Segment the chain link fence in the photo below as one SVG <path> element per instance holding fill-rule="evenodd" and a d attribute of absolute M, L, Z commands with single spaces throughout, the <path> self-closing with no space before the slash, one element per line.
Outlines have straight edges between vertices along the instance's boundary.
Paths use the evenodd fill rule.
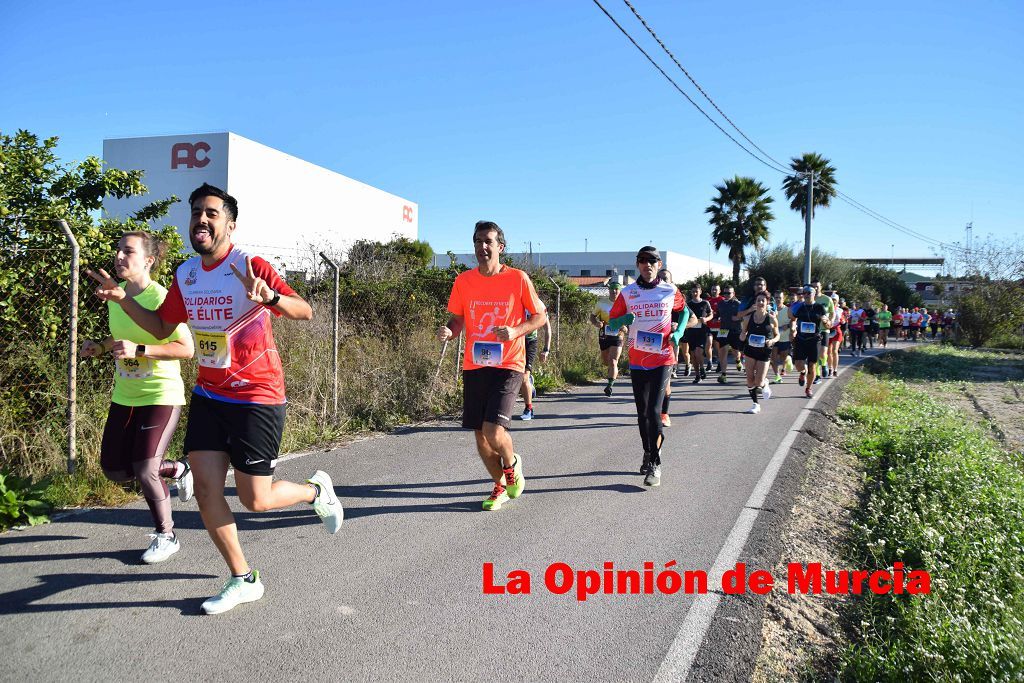
<path fill-rule="evenodd" d="M 442 346 L 436 332 L 448 319 L 447 302 L 456 273 L 455 269 L 422 269 L 387 263 L 351 264 L 322 252 L 315 261 L 307 260 L 304 269 L 288 270 L 288 282 L 314 306 L 313 321 L 274 320 L 274 331 L 285 371 L 289 407 L 283 452 L 329 443 L 355 432 L 387 430 L 399 424 L 458 414 L 461 407 L 462 336 Z M 62 237 L 59 225 L 53 234 L 64 241 L 45 248 L 30 249 L 0 258 L 0 278 L 33 273 L 19 282 L 24 291 L 0 302 L 0 467 L 34 478 L 78 466 L 95 467 L 112 389 L 113 362 L 109 357 L 79 358 L 77 351 L 85 339 L 102 339 L 108 333 L 106 305 L 93 295 L 94 283 L 83 274 L 76 284 L 77 263 L 71 241 Z M 585 321 L 580 302 L 569 321 L 562 316 L 563 290 L 554 282 L 535 274 L 534 281 L 551 317 L 553 359 L 534 372 L 574 381 L 599 368 L 593 330 Z M 191 360 L 180 363 L 187 387 L 194 385 L 196 364 Z M 45 256 L 55 267 L 31 270 L 21 267 Z M 175 458 L 180 452 L 181 428 L 169 452 Z"/>

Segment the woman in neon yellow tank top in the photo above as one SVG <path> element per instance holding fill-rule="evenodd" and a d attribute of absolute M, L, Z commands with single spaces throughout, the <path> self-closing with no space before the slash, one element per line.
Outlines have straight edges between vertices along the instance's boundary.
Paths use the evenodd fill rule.
<path fill-rule="evenodd" d="M 181 547 L 173 531 L 169 490 L 164 477 L 176 479 L 180 498 L 187 501 L 192 495 L 192 476 L 187 463 L 163 459 L 186 399 L 178 359 L 193 357 L 193 340 L 184 324 L 167 339 L 157 340 L 132 322 L 118 305 L 108 302 L 110 335 L 101 341 L 86 340 L 81 347 L 81 356 L 95 357 L 109 352 L 115 360 L 114 390 L 101 445 L 101 467 L 110 480 L 118 482 L 138 481 L 153 517 L 155 529 L 152 542 L 140 559 L 147 564 L 165 561 Z M 128 232 L 119 241 L 115 265 L 117 276 L 126 292 L 146 308 L 157 309 L 168 291 L 150 278 L 150 273 L 166 251 L 166 246 L 150 232 Z"/>

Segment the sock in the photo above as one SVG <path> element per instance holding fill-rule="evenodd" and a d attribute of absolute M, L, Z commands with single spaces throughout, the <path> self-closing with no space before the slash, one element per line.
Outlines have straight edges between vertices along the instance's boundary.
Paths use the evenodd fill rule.
<path fill-rule="evenodd" d="M 255 582 L 255 578 L 252 570 L 251 570 L 245 574 L 231 574 L 235 578 L 240 578 L 245 581 L 251 583 Z"/>
<path fill-rule="evenodd" d="M 748 390 L 748 392 L 754 404 L 758 403 L 758 389 L 760 389 L 756 387 Z"/>
<path fill-rule="evenodd" d="M 525 405 L 525 410 L 529 411 L 532 410 L 532 403 L 528 402 L 526 402 Z"/>
<path fill-rule="evenodd" d="M 312 487 L 315 493 L 315 497 L 314 501 L 308 504 L 313 504 L 317 498 L 321 495 L 321 487 L 317 484 L 313 482 L 306 482 L 308 486 Z"/>

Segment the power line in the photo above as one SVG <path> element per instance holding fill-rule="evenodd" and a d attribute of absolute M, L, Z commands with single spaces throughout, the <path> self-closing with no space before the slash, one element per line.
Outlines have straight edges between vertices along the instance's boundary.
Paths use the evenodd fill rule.
<path fill-rule="evenodd" d="M 786 174 L 787 171 L 777 168 L 751 151 L 737 140 L 696 103 L 662 68 L 611 15 L 598 0 L 593 0 L 594 3 L 608 18 L 664 77 L 682 95 L 721 132 L 746 153 L 759 162 L 777 172 Z"/>
<path fill-rule="evenodd" d="M 622 0 L 663 50 L 704 97 L 725 120 L 748 142 L 763 155 L 780 167 L 785 168 L 786 164 L 778 161 L 760 147 L 735 124 L 704 90 L 667 47 L 658 36 L 629 0 Z"/>

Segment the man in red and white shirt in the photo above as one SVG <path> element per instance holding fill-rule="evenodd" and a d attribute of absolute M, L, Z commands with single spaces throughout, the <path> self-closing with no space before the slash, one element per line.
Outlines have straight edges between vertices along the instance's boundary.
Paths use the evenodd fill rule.
<path fill-rule="evenodd" d="M 638 280 L 622 289 L 609 314 L 613 321 L 624 316 L 633 316 L 629 322 L 628 350 L 630 373 L 644 453 L 641 474 L 645 474 L 644 485 L 659 486 L 661 479 L 661 450 L 663 443 L 663 433 L 660 409 L 666 385 L 670 379 L 670 371 L 678 360 L 670 337 L 680 325 L 685 327 L 687 310 L 683 297 L 675 285 L 658 280 L 657 273 L 662 263 L 658 250 L 652 246 L 644 246 L 637 255 Z"/>
<path fill-rule="evenodd" d="M 186 429 L 185 449 L 195 480 L 196 496 L 203 522 L 232 574 L 219 595 L 204 602 L 201 609 L 209 615 L 224 612 L 240 603 L 258 600 L 265 590 L 257 572 L 248 565 L 239 542 L 235 522 L 223 493 L 229 464 L 234 467 L 238 497 L 244 506 L 254 512 L 285 508 L 300 502 L 311 503 L 331 534 L 340 528 L 344 513 L 329 476 L 320 470 L 303 484 L 272 479 L 284 427 L 286 399 L 283 371 L 272 333 L 272 315 L 301 320 L 312 319 L 312 308 L 289 287 L 265 260 L 235 248 L 230 240 L 238 213 L 237 201 L 222 190 L 205 183 L 191 194 L 190 242 L 197 255 L 178 267 L 164 303 L 154 312 L 143 308 L 103 271 L 87 274 L 101 284 L 96 293 L 101 299 L 118 302 L 130 318 L 150 333 L 164 339 L 179 323 L 187 322 L 193 331 L 199 367 Z"/>

